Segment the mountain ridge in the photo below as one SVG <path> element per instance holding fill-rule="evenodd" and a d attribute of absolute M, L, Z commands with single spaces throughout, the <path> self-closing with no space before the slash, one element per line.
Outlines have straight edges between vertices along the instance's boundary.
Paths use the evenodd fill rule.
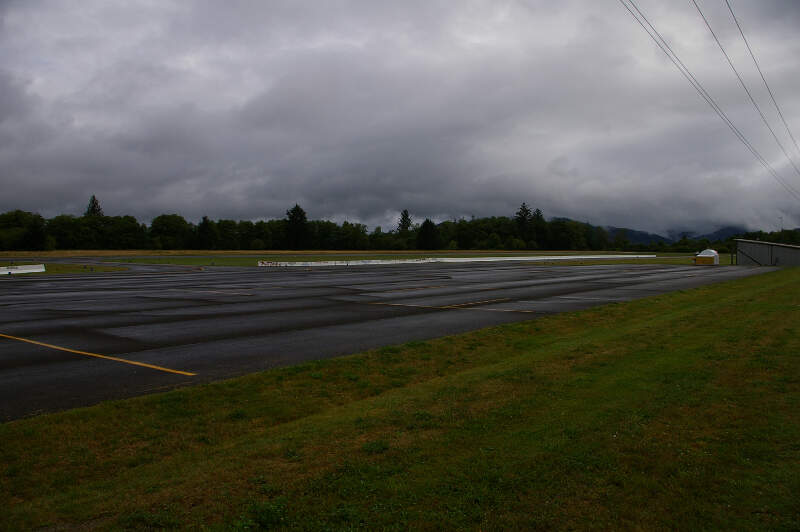
<path fill-rule="evenodd" d="M 721 240 L 725 240 L 733 236 L 744 234 L 749 232 L 746 228 L 739 226 L 732 226 L 724 226 L 710 233 L 699 234 L 695 231 L 670 229 L 666 236 L 659 234 L 624 227 L 606 226 L 606 229 L 612 239 L 621 231 L 625 231 L 625 235 L 629 242 L 633 244 L 645 244 L 643 245 L 656 244 L 662 242 L 666 244 L 677 242 L 684 237 L 694 240 L 701 240 L 705 239 L 712 242 Z"/>

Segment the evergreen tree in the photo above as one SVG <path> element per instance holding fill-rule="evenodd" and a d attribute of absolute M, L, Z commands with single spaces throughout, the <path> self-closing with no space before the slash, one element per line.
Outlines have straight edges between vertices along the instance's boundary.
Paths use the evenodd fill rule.
<path fill-rule="evenodd" d="M 305 211 L 296 203 L 294 207 L 287 211 L 286 216 L 286 236 L 287 244 L 290 249 L 302 249 L 307 245 L 308 235 L 308 223 Z"/>
<path fill-rule="evenodd" d="M 533 214 L 531 210 L 524 201 L 518 210 L 515 215 L 515 220 L 518 225 L 526 225 L 532 220 Z"/>
<path fill-rule="evenodd" d="M 529 208 L 524 201 L 515 215 L 515 220 L 517 227 L 519 238 L 526 242 L 532 240 L 534 237 L 532 224 L 533 214 L 530 208 Z"/>
<path fill-rule="evenodd" d="M 439 249 L 442 247 L 438 228 L 431 220 L 426 218 L 421 226 L 417 235 L 417 248 L 428 250 Z"/>
<path fill-rule="evenodd" d="M 211 250 L 217 248 L 219 240 L 219 232 L 216 223 L 210 220 L 207 216 L 203 216 L 202 220 L 197 227 L 197 245 L 198 249 Z"/>
<path fill-rule="evenodd" d="M 401 213 L 400 219 L 398 223 L 398 233 L 404 236 L 407 236 L 412 226 L 412 219 L 407 209 L 404 209 Z"/>
<path fill-rule="evenodd" d="M 103 211 L 95 195 L 92 195 L 90 199 L 86 210 L 83 216 L 96 216 L 100 217 L 104 215 Z"/>
<path fill-rule="evenodd" d="M 538 248 L 542 249 L 546 249 L 549 245 L 548 224 L 543 215 L 542 211 L 537 207 L 532 214 L 531 221 L 533 229 L 533 237 Z"/>

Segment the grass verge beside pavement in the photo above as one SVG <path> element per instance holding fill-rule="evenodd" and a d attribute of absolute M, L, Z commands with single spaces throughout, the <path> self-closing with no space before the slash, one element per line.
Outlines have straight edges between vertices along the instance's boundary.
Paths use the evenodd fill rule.
<path fill-rule="evenodd" d="M 297 255 L 227 256 L 223 255 L 205 256 L 132 257 L 105 260 L 126 263 L 161 264 L 196 266 L 219 266 L 256 267 L 259 260 L 287 262 L 316 262 L 332 260 L 340 261 L 414 259 L 438 257 L 475 257 L 488 256 L 497 257 L 520 256 L 547 256 L 543 254 L 523 254 L 511 255 L 502 253 L 485 255 L 466 254 L 460 255 L 440 255 L 435 253 L 426 255 L 322 255 Z M 570 265 L 635 264 L 663 264 L 686 265 L 692 264 L 692 256 L 682 254 L 678 256 L 669 255 L 646 259 L 586 259 L 542 261 L 524 263 L 533 267 L 539 266 Z M 572 252 L 563 255 L 580 255 Z"/>
<path fill-rule="evenodd" d="M 87 265 L 85 264 L 59 263 L 45 263 L 45 272 L 39 272 L 22 274 L 18 274 L 10 277 L 37 275 L 77 274 L 126 271 L 128 268 L 121 266 L 98 265 L 94 264 Z M 0 261 L 0 266 L 35 264 L 43 264 L 40 262 L 36 262 L 24 261 L 20 262 Z M 7 277 L 0 274 L 0 278 Z"/>
<path fill-rule="evenodd" d="M 319 530 L 356 528 L 489 529 L 571 528 L 798 529 L 800 517 L 800 269 L 790 269 L 731 282 L 428 341 L 383 348 L 361 354 L 264 372 L 237 379 L 1 424 L 0 437 L 0 529 L 59 528 L 170 528 L 249 529 L 277 527 Z"/>
<path fill-rule="evenodd" d="M 430 252 L 417 250 L 395 251 L 382 251 L 336 250 L 330 251 L 308 250 L 295 251 L 209 250 L 60 250 L 56 251 L 0 252 L 0 258 L 44 260 L 48 258 L 73 258 L 82 257 L 100 259 L 106 262 L 200 266 L 256 267 L 259 260 L 286 262 L 340 260 L 362 260 L 413 259 L 435 257 L 503 257 L 563 255 L 640 254 L 654 254 L 650 252 L 583 251 L 535 251 L 477 250 L 438 250 Z M 657 253 L 657 257 L 652 259 L 624 259 L 557 261 L 530 263 L 537 266 L 617 264 L 662 264 L 685 265 L 692 264 L 693 255 L 685 253 Z M 720 263 L 724 265 L 731 264 L 730 255 L 720 256 Z"/>
<path fill-rule="evenodd" d="M 100 258 L 109 262 L 120 262 L 206 266 L 256 266 L 258 260 L 279 261 L 313 261 L 336 260 L 386 259 L 410 259 L 432 257 L 472 257 L 572 255 L 625 254 L 653 254 L 649 252 L 583 251 L 518 251 L 496 250 L 438 250 L 432 251 L 410 250 L 272 250 L 268 251 L 248 250 L 58 250 L 54 251 L 0 251 L 0 259 L 20 259 L 44 261 L 48 258 Z M 690 264 L 693 255 L 685 253 L 670 253 L 658 253 L 657 263 Z M 729 255 L 720 258 L 722 264 L 729 264 Z M 638 263 L 647 263 L 640 260 L 634 260 Z M 609 263 L 613 261 L 603 261 L 600 263 Z"/>

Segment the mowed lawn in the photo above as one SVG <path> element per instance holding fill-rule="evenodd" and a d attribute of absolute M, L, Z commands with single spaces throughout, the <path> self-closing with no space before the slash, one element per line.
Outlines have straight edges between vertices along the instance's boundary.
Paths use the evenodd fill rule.
<path fill-rule="evenodd" d="M 253 256 L 227 255 L 140 257 L 119 257 L 105 260 L 112 262 L 152 264 L 163 264 L 212 267 L 216 266 L 257 267 L 258 261 L 293 262 L 345 261 L 368 260 L 408 260 L 438 257 L 518 257 L 522 256 L 543 257 L 550 255 L 568 256 L 618 254 L 614 253 L 589 251 L 578 253 L 574 252 L 510 253 L 499 252 L 478 254 L 474 253 L 426 254 L 385 254 L 337 255 L 332 254 L 318 255 L 267 255 Z M 693 255 L 669 253 L 645 259 L 634 258 L 554 260 L 550 261 L 542 260 L 531 264 L 550 266 L 557 265 L 647 264 L 663 264 L 686 265 L 693 264 Z M 720 264 L 730 264 L 730 255 L 720 256 Z M 646 252 L 641 255 L 655 255 L 657 254 Z"/>
<path fill-rule="evenodd" d="M 45 272 L 40 272 L 21 274 L 17 274 L 25 276 L 36 275 L 36 276 L 45 275 L 78 274 L 100 273 L 124 271 L 128 268 L 117 266 L 100 265 L 90 264 L 54 263 L 45 263 Z M 5 261 L 0 261 L 0 267 L 5 266 L 35 264 L 41 264 L 41 262 L 37 263 L 28 261 L 17 262 Z M 0 275 L 0 278 L 5 277 L 7 275 Z"/>
<path fill-rule="evenodd" d="M 483 530 L 599 528 L 616 529 L 800 529 L 800 268 L 788 270 L 632 302 L 561 315 L 256 374 L 238 379 L 1 424 L 0 436 L 0 529 L 117 529 L 204 528 L 212 530 L 274 528 L 319 530 L 364 529 L 466 529 Z"/>
<path fill-rule="evenodd" d="M 641 255 L 658 255 L 649 259 L 608 259 L 594 260 L 578 259 L 569 261 L 561 260 L 535 263 L 539 265 L 579 265 L 602 264 L 666 264 L 685 265 L 692 264 L 693 253 L 657 252 L 579 251 L 516 251 L 494 250 L 438 250 L 426 252 L 417 250 L 401 251 L 361 251 L 347 250 L 325 251 L 313 250 L 295 251 L 211 250 L 61 250 L 45 252 L 41 251 L 0 252 L 0 258 L 30 258 L 43 261 L 49 258 L 68 258 L 85 257 L 113 263 L 165 264 L 174 265 L 212 267 L 217 266 L 256 267 L 259 260 L 284 262 L 371 260 L 412 259 L 436 257 L 495 257 L 592 255 L 618 254 Z M 721 254 L 720 264 L 731 264 L 730 254 Z"/>

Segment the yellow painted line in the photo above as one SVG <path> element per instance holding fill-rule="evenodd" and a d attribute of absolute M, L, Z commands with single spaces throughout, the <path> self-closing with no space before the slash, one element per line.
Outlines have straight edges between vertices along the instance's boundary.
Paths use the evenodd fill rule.
<path fill-rule="evenodd" d="M 0 337 L 32 344 L 72 353 L 129 364 L 148 368 L 166 372 L 190 376 L 197 375 L 194 373 L 171 369 L 159 366 L 131 360 L 72 349 L 33 340 L 4 334 L 0 333 Z"/>

